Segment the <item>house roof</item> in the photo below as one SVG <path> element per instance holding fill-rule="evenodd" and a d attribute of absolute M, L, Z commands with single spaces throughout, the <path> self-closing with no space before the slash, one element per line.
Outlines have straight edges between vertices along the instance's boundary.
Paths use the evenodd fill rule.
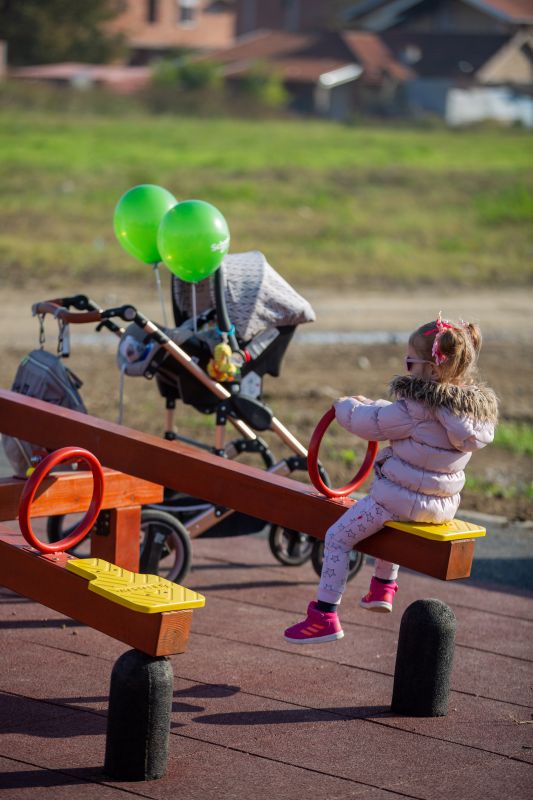
<path fill-rule="evenodd" d="M 74 62 L 63 62 L 59 63 L 12 68 L 9 72 L 10 77 L 33 80 L 63 81 L 71 83 L 84 80 L 90 83 L 99 83 L 104 84 L 119 91 L 127 92 L 134 91 L 145 86 L 150 81 L 150 68 L 141 66 L 136 67 L 113 65 L 102 65 Z"/>
<path fill-rule="evenodd" d="M 234 45 L 217 51 L 213 56 L 218 62 L 225 63 L 238 61 L 250 62 L 273 57 L 279 58 L 285 55 L 301 52 L 311 46 L 315 37 L 309 34 L 295 34 L 282 31 L 259 30 L 239 37 Z"/>
<path fill-rule="evenodd" d="M 396 61 L 385 45 L 375 35 L 365 32 L 346 32 L 342 33 L 328 32 L 308 34 L 295 34 L 282 31 L 259 31 L 241 37 L 234 46 L 217 52 L 212 56 L 218 61 L 226 65 L 224 72 L 228 76 L 243 74 L 258 62 L 268 61 L 286 81 L 315 82 L 325 73 L 355 64 L 360 65 L 363 69 L 362 79 L 374 82 L 386 74 L 404 80 L 409 74 L 409 68 Z"/>
<path fill-rule="evenodd" d="M 285 81 L 300 83 L 316 83 L 324 73 L 331 72 L 342 68 L 348 66 L 347 62 L 330 59 L 321 59 L 321 60 L 301 58 L 278 58 L 273 63 L 277 72 L 282 76 Z M 224 72 L 227 77 L 237 76 L 245 73 L 251 66 L 249 63 L 237 62 L 228 65 Z"/>
<path fill-rule="evenodd" d="M 341 34 L 343 39 L 354 55 L 359 64 L 363 67 L 369 79 L 377 79 L 386 71 L 390 76 L 400 80 L 405 80 L 414 74 L 409 66 L 396 59 L 382 38 L 368 32 L 356 31 L 346 31 Z"/>
<path fill-rule="evenodd" d="M 469 4 L 490 15 L 500 17 L 505 20 L 519 24 L 533 24 L 533 3 L 529 0 L 462 0 Z"/>
<path fill-rule="evenodd" d="M 346 19 L 355 22 L 362 17 L 373 12 L 381 12 L 382 16 L 379 26 L 379 30 L 384 30 L 394 24 L 400 14 L 419 4 L 425 0 L 362 0 L 346 10 L 344 15 Z M 507 22 L 517 24 L 533 24 L 533 3 L 529 0 L 461 0 L 465 3 L 492 17 L 496 17 Z"/>
<path fill-rule="evenodd" d="M 530 61 L 530 54 L 533 50 L 533 34 L 526 31 L 519 31 L 510 38 L 507 43 L 494 54 L 483 66 L 478 72 L 476 76 L 481 83 L 506 83 L 510 81 L 512 84 L 531 87 L 531 79 L 533 75 L 533 68 Z M 523 56 L 521 63 L 514 57 L 519 53 Z"/>
<path fill-rule="evenodd" d="M 511 40 L 511 35 L 501 35 L 412 33 L 403 31 L 384 31 L 381 36 L 397 60 L 407 62 L 419 78 L 444 78 L 471 77 Z"/>

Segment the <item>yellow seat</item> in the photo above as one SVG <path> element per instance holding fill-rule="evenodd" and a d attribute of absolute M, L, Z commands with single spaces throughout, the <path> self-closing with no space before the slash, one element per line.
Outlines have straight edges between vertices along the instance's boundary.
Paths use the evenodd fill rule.
<path fill-rule="evenodd" d="M 99 558 L 88 558 L 86 559 L 72 559 L 67 562 L 66 568 L 78 575 L 89 580 L 89 589 L 105 597 L 109 600 L 141 613 L 156 613 L 201 607 L 205 605 L 205 597 L 194 591 L 155 575 L 139 574 L 126 570 Z"/>
<path fill-rule="evenodd" d="M 422 538 L 445 542 L 460 539 L 469 539 L 482 537 L 486 535 L 486 530 L 481 526 L 455 519 L 450 522 L 442 524 L 417 523 L 391 520 L 386 522 L 385 526 L 400 530 Z"/>

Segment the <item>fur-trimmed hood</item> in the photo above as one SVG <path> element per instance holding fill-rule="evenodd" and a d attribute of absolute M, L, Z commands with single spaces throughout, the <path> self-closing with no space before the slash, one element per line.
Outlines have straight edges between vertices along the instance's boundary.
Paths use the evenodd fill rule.
<path fill-rule="evenodd" d="M 498 419 L 498 399 L 494 391 L 489 387 L 482 385 L 473 385 L 460 386 L 448 383 L 443 383 L 411 376 L 397 376 L 390 382 L 390 392 L 393 397 L 416 401 L 432 409 L 446 409 L 455 416 L 467 416 L 478 422 L 496 424 Z"/>

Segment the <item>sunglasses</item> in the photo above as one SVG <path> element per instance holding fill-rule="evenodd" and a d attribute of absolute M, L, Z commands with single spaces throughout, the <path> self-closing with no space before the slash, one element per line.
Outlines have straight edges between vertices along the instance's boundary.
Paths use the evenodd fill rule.
<path fill-rule="evenodd" d="M 428 360 L 415 358 L 406 355 L 405 360 L 405 365 L 408 372 L 410 372 L 413 364 L 419 363 L 424 364 L 434 364 L 434 362 Z"/>

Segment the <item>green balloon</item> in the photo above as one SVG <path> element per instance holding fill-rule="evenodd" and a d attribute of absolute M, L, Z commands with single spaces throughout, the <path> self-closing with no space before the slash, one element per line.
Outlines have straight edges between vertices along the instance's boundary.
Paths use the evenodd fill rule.
<path fill-rule="evenodd" d="M 144 184 L 133 187 L 124 194 L 117 203 L 114 214 L 114 231 L 119 242 L 127 252 L 143 262 L 152 264 L 162 261 L 157 244 L 157 234 L 160 222 L 164 216 L 177 202 L 176 198 L 167 190 L 156 185 Z"/>
<path fill-rule="evenodd" d="M 218 267 L 228 251 L 230 240 L 229 230 L 225 218 L 217 208 L 206 202 L 199 200 L 190 200 L 180 202 L 167 212 L 161 222 L 158 233 L 157 241 L 162 260 L 171 272 L 184 281 L 194 283 L 211 275 Z"/>

